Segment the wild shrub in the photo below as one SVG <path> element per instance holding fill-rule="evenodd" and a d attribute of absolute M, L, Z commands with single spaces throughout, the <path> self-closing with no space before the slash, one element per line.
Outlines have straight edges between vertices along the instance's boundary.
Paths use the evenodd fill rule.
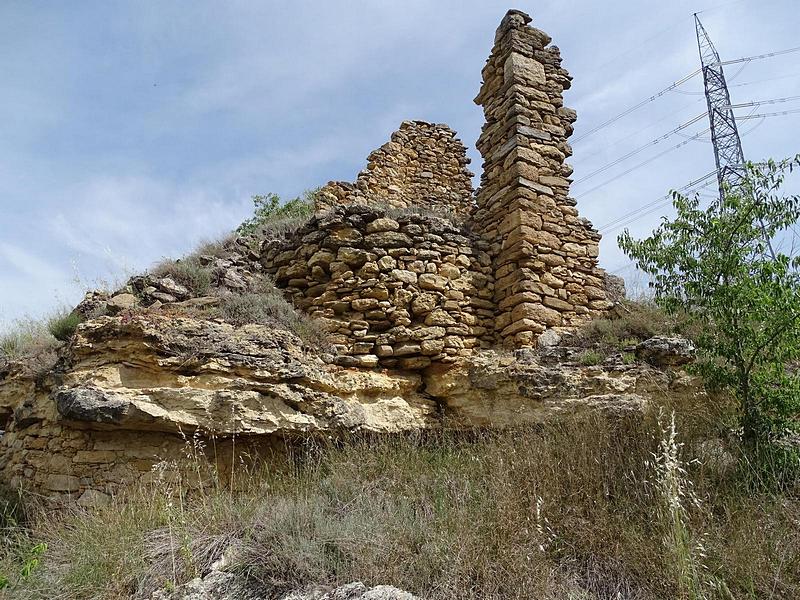
<path fill-rule="evenodd" d="M 311 317 L 295 308 L 285 297 L 282 292 L 270 284 L 264 281 L 252 291 L 241 294 L 232 295 L 224 298 L 219 308 L 220 315 L 227 321 L 238 326 L 254 323 L 278 326 L 294 333 L 309 345 L 319 346 L 323 341 L 324 336 L 322 331 Z"/>
<path fill-rule="evenodd" d="M 47 324 L 48 330 L 55 339 L 62 342 L 66 342 L 71 338 L 81 321 L 81 317 L 78 313 L 62 311 L 48 319 Z"/>
<path fill-rule="evenodd" d="M 572 337 L 571 344 L 593 350 L 604 356 L 623 351 L 627 348 L 656 335 L 678 334 L 690 336 L 694 333 L 687 329 L 681 317 L 668 314 L 651 301 L 637 301 L 625 300 L 607 316 L 590 320 L 580 327 Z"/>
<path fill-rule="evenodd" d="M 280 230 L 306 220 L 310 217 L 314 209 L 313 199 L 318 189 L 304 191 L 302 196 L 290 200 L 282 204 L 279 196 L 273 193 L 253 196 L 254 212 L 253 216 L 242 223 L 236 230 L 238 234 L 245 236 L 262 237 L 266 232 L 276 228 Z"/>
<path fill-rule="evenodd" d="M 587 366 L 592 366 L 597 365 L 603 362 L 604 355 L 599 352 L 595 350 L 585 350 L 579 355 L 577 359 L 578 363 Z"/>
<path fill-rule="evenodd" d="M 156 266 L 151 273 L 158 277 L 170 277 L 177 283 L 189 289 L 194 297 L 198 297 L 207 295 L 211 292 L 212 284 L 212 273 L 211 269 L 200 262 L 199 256 L 193 254 L 181 259 L 165 261 Z"/>

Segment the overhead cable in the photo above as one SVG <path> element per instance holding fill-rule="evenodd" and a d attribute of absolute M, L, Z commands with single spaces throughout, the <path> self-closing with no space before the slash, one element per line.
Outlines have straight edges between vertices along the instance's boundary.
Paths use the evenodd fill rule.
<path fill-rule="evenodd" d="M 650 202 L 634 210 L 624 214 L 598 228 L 598 231 L 602 232 L 614 229 L 620 223 L 627 220 L 636 215 L 642 216 L 649 213 L 656 207 L 660 206 L 663 202 L 671 199 L 671 193 Z M 680 187 L 676 191 L 681 192 L 689 189 L 716 175 L 717 171 L 716 169 Z"/>
<path fill-rule="evenodd" d="M 654 139 L 590 173 L 574 181 L 574 183 L 578 184 L 591 178 L 592 177 L 605 171 L 652 146 L 659 144 L 659 143 L 705 117 L 707 113 L 703 112 L 668 132 Z"/>
<path fill-rule="evenodd" d="M 692 141 L 709 132 L 709 128 L 706 129 L 695 134 L 691 137 L 649 158 L 605 181 L 574 197 L 577 199 L 581 198 L 628 174 L 633 171 L 654 161 L 667 153 L 686 145 Z"/>
<path fill-rule="evenodd" d="M 702 69 L 698 69 L 666 87 L 658 92 L 625 110 L 621 113 L 607 120 L 572 140 L 572 144 L 578 143 L 591 135 L 655 100 L 659 98 L 683 84 L 702 72 Z M 800 51 L 800 46 L 779 51 L 719 62 L 720 65 L 727 65 L 753 61 L 783 55 Z"/>

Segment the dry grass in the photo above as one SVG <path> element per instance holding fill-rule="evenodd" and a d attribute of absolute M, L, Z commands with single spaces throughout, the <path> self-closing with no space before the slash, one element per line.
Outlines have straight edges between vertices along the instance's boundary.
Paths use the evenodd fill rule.
<path fill-rule="evenodd" d="M 281 329 L 285 329 L 294 333 L 309 345 L 319 348 L 325 345 L 325 336 L 323 331 L 310 316 L 297 309 L 286 299 L 281 290 L 274 287 L 266 278 L 262 278 L 253 288 L 250 292 L 225 297 L 218 309 L 219 315 L 227 321 L 237 326 L 253 323 L 276 326 Z"/>
<path fill-rule="evenodd" d="M 20 319 L 13 322 L 0 334 L 0 365 L 4 361 L 10 361 L 20 366 L 26 374 L 35 377 L 51 369 L 56 363 L 58 350 L 63 344 L 53 333 L 57 333 L 65 340 L 72 334 L 77 323 L 72 317 L 66 317 L 62 310 L 46 319 Z"/>
<path fill-rule="evenodd" d="M 692 339 L 696 333 L 696 327 L 690 324 L 687 319 L 667 315 L 651 300 L 644 299 L 637 301 L 626 300 L 605 317 L 592 319 L 579 328 L 568 342 L 599 356 L 601 361 L 607 356 L 617 353 L 624 352 L 629 348 L 655 335 L 680 335 Z"/>
<path fill-rule="evenodd" d="M 212 269 L 200 262 L 199 255 L 191 254 L 179 260 L 165 260 L 154 267 L 151 272 L 155 276 L 160 278 L 167 277 L 171 278 L 177 283 L 185 287 L 191 292 L 193 297 L 207 296 L 212 290 Z"/>
<path fill-rule="evenodd" d="M 56 516 L 40 513 L 26 529 L 7 528 L 3 568 L 15 584 L 13 598 L 121 598 L 171 587 L 202 572 L 228 548 L 231 567 L 269 597 L 313 583 L 334 585 L 359 579 L 369 584 L 392 584 L 430 599 L 627 598 L 794 598 L 800 596 L 800 504 L 797 485 L 779 492 L 754 491 L 734 462 L 708 458 L 727 452 L 722 444 L 710 452 L 703 418 L 679 414 L 673 437 L 656 418 L 610 422 L 601 418 L 499 432 L 441 433 L 380 439 L 367 437 L 322 445 L 312 440 L 292 450 L 289 464 L 236 475 L 246 489 L 235 494 L 221 488 L 211 476 L 206 491 L 175 496 L 175 484 L 156 484 L 113 499 L 111 505 L 88 512 L 76 511 Z M 36 571 L 24 582 L 18 575 L 25 549 L 44 541 L 48 546 Z"/>

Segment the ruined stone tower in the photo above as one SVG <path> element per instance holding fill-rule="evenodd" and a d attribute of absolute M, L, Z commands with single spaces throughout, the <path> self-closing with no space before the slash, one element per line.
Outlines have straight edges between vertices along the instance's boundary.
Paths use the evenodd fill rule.
<path fill-rule="evenodd" d="M 599 235 L 588 221 L 579 217 L 573 199 L 567 197 L 572 169 L 565 161 L 572 151 L 567 141 L 577 114 L 563 105 L 562 92 L 570 86 L 570 75 L 562 68 L 559 48 L 548 45 L 552 39 L 545 33 L 530 26 L 531 18 L 520 10 L 509 10 L 496 32 L 494 47 L 482 71 L 483 83 L 475 102 L 483 107 L 486 121 L 476 147 L 485 159 L 473 222 L 474 230 L 490 242 L 495 281 L 494 298 L 497 308 L 495 332 L 506 346 L 530 346 L 547 327 L 575 324 L 592 312 L 608 308 L 602 271 L 597 266 Z"/>

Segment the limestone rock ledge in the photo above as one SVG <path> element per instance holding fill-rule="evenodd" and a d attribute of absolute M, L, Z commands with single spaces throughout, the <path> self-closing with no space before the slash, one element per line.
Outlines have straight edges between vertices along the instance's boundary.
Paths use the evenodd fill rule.
<path fill-rule="evenodd" d="M 701 394 L 693 381 L 645 363 L 583 366 L 563 354 L 554 358 L 541 351 L 521 350 L 513 354 L 483 351 L 450 365 L 436 365 L 425 371 L 345 368 L 332 364 L 332 358 L 305 348 L 293 333 L 264 325 L 233 326 L 219 321 L 144 313 L 139 316 L 102 316 L 81 324 L 53 372 L 34 378 L 12 367 L 0 368 L 0 413 L 6 417 L 5 431 L 0 442 L 0 478 L 6 485 L 26 486 L 56 500 L 76 499 L 87 504 L 99 501 L 122 486 L 178 473 L 177 463 L 200 444 L 209 461 L 223 470 L 236 463 L 238 454 L 281 453 L 300 436 L 364 432 L 388 434 L 439 427 L 508 427 L 597 410 L 617 413 L 635 411 L 660 394 Z"/>

